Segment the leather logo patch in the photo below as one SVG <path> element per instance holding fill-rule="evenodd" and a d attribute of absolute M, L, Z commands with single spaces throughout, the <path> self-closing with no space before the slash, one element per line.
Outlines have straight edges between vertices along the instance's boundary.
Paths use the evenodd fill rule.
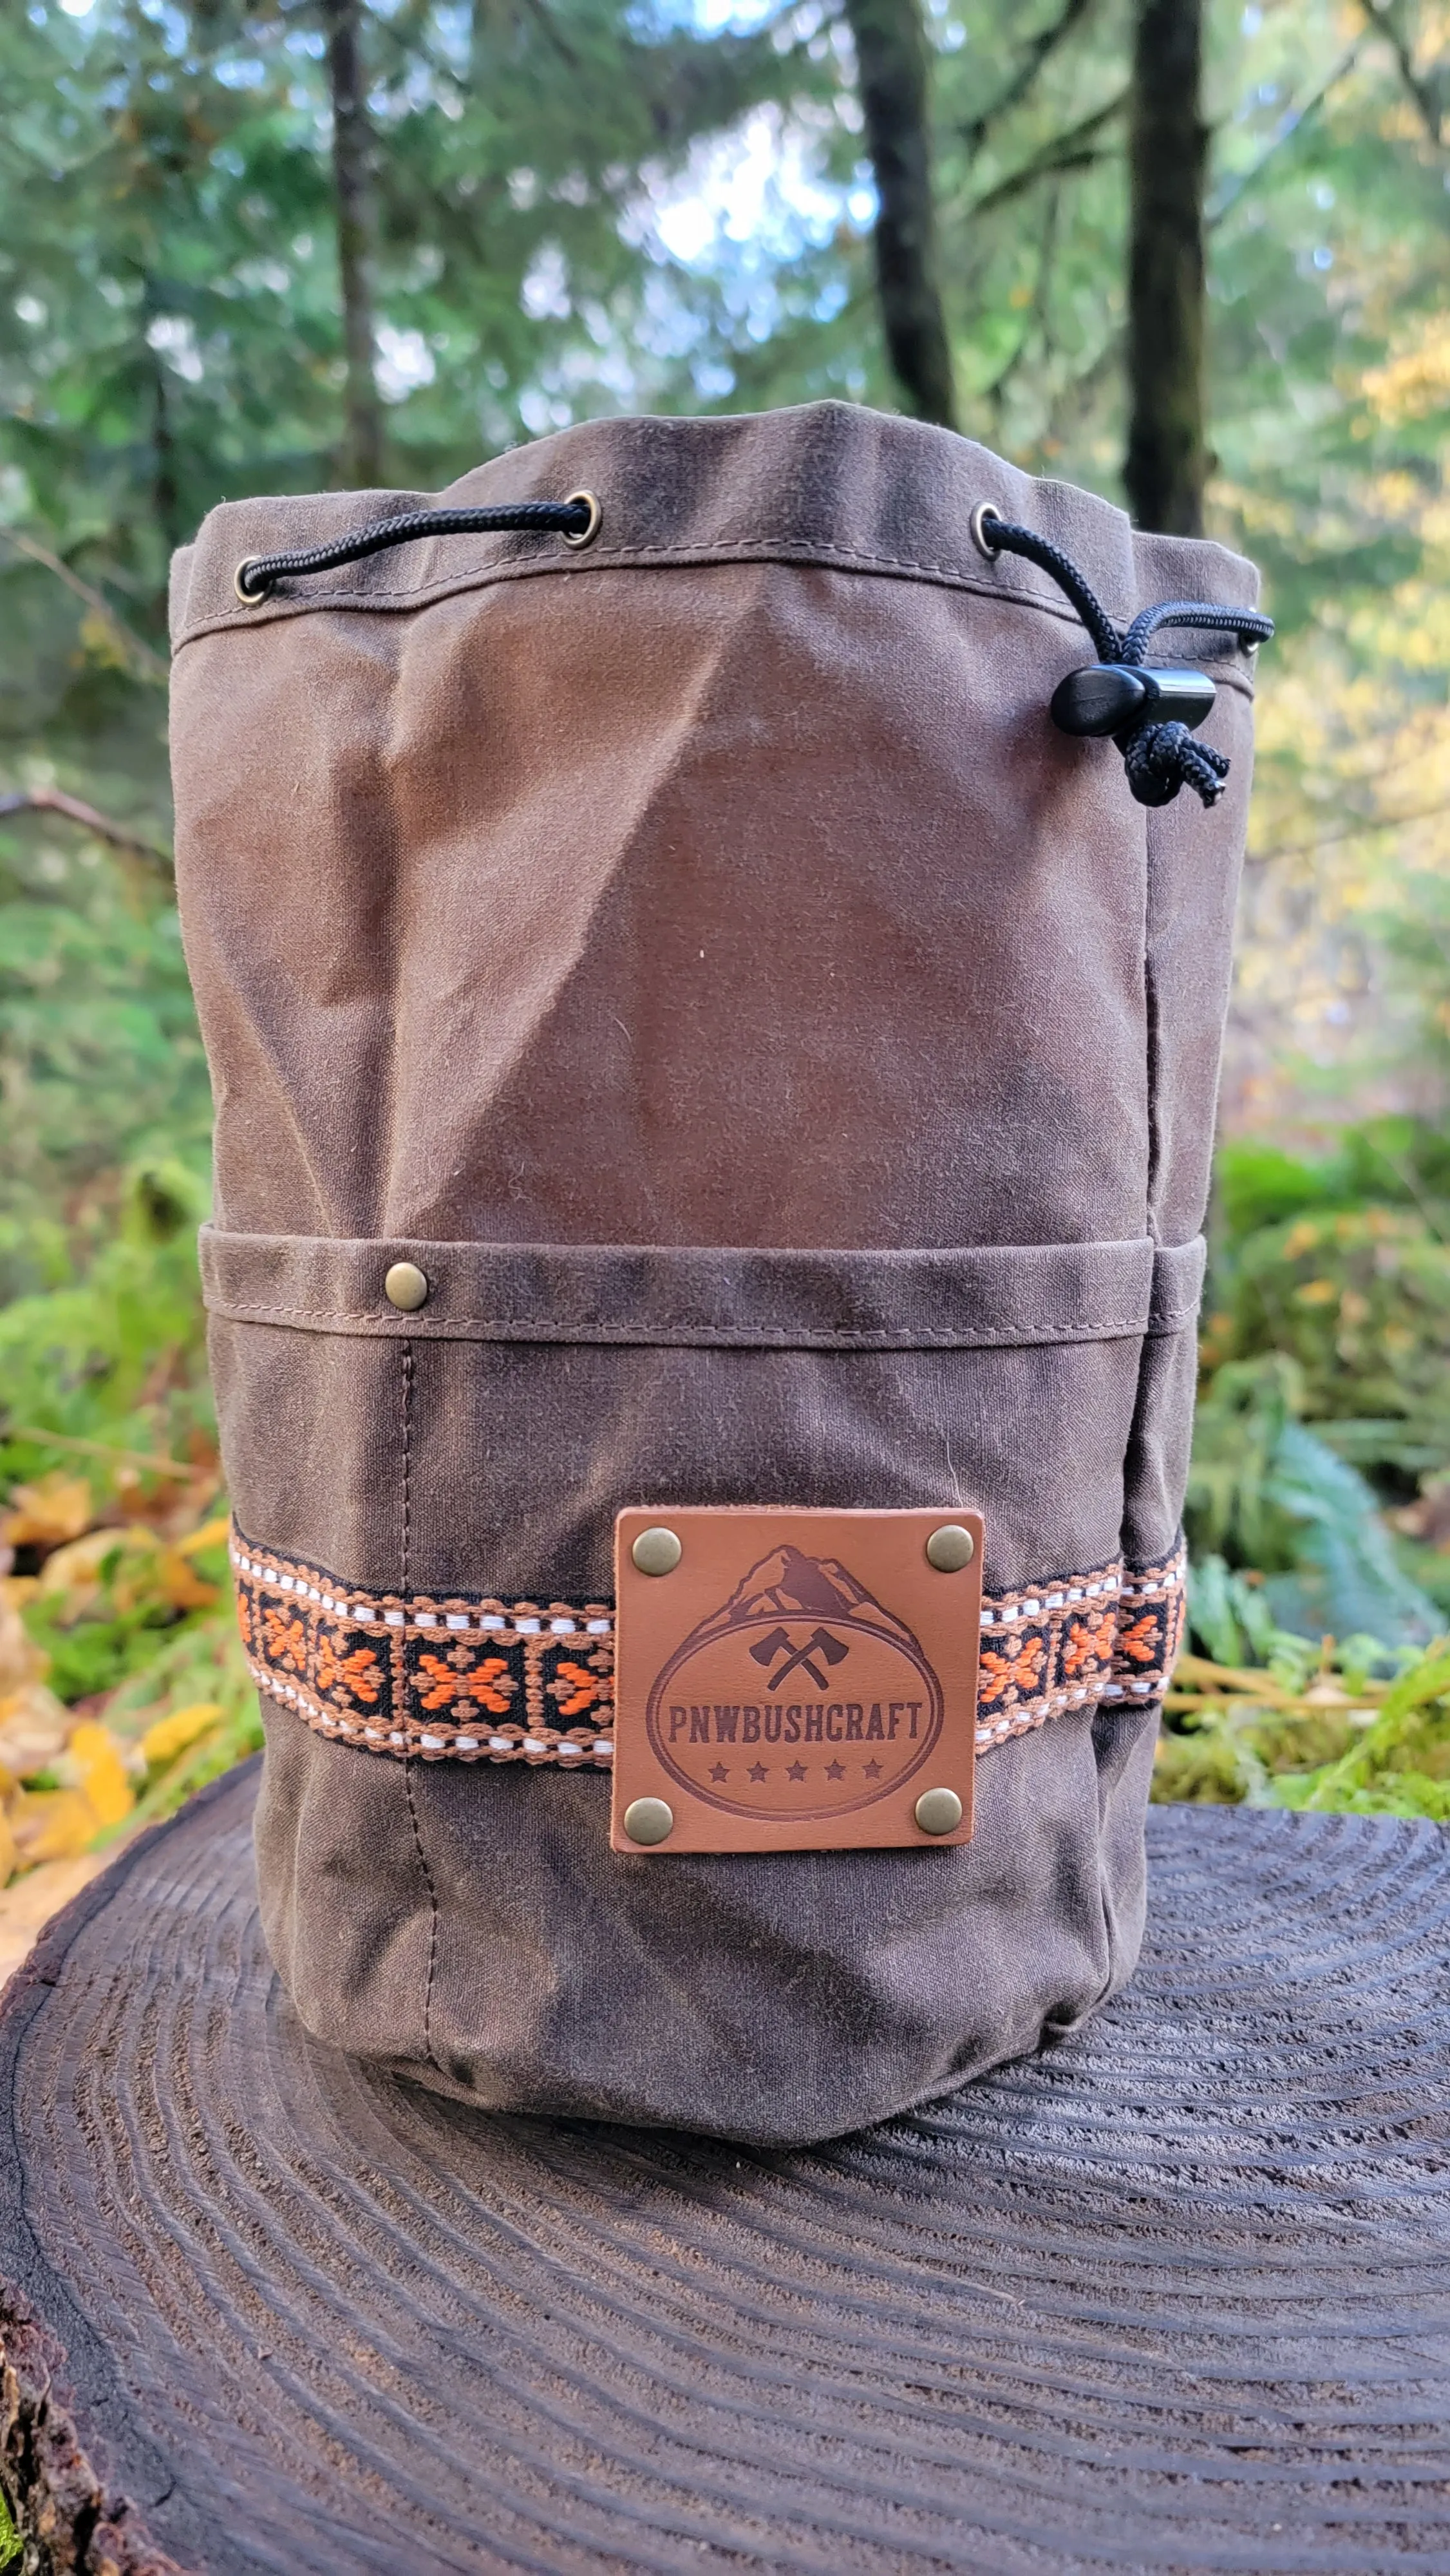
<path fill-rule="evenodd" d="M 612 1842 L 616 1851 L 653 1853 L 917 1846 L 966 1841 L 971 1831 L 982 1547 L 981 1515 L 962 1511 L 843 1511 L 665 1508 L 622 1512 L 616 1526 L 616 1710 Z"/>

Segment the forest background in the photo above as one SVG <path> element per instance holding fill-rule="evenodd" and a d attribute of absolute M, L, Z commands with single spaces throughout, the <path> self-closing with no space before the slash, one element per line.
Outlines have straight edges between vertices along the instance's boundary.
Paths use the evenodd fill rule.
<path fill-rule="evenodd" d="M 207 1200 L 209 1100 L 171 898 L 164 724 L 166 559 L 217 498 L 358 482 L 427 491 L 504 446 L 606 411 L 730 412 L 836 395 L 951 422 L 1024 464 L 1129 500 L 1142 524 L 1211 530 L 1259 561 L 1279 637 L 1262 657 L 1259 764 L 1221 1120 L 1201 1408 L 1189 1509 L 1193 1623 L 1159 1755 L 1159 1794 L 1450 1814 L 1450 503 L 1450 9 L 1418 0 L 914 0 L 228 0 L 38 0 L 0 16 L 0 1762 L 0 1864 L 44 1911 L 65 1875 L 255 1743 L 258 1721 L 229 1620 L 220 1480 L 205 1375 L 193 1232 Z"/>

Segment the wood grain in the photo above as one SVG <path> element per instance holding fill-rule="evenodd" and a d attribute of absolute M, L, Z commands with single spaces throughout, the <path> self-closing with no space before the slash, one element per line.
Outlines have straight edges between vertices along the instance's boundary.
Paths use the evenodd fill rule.
<path fill-rule="evenodd" d="M 1450 1880 L 1441 1830 L 1421 1823 L 1182 1809 L 1153 1811 L 1151 1931 L 1137 1984 L 1078 2035 L 919 2114 L 813 2153 L 762 2154 L 685 2138 L 494 2118 L 439 2100 L 306 2040 L 265 1965 L 251 1886 L 249 1769 L 131 1849 L 52 1926 L 0 2010 L 10 2132 L 0 2164 L 0 2265 L 7 2277 L 5 2462 L 32 2531 L 50 2516 L 49 2566 L 350 2576 L 350 2571 L 643 2571 L 985 2571 L 994 2576 L 1073 2570 L 1450 2571 L 1450 2202 L 1445 2191 Z"/>

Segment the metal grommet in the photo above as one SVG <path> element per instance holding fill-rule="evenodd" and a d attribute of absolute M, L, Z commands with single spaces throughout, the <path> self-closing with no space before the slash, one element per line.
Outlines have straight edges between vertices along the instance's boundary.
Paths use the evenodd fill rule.
<path fill-rule="evenodd" d="M 581 489 L 566 496 L 566 504 L 580 502 L 586 504 L 589 512 L 588 522 L 583 530 L 577 533 L 563 532 L 563 542 L 572 549 L 580 550 L 591 544 L 599 532 L 602 522 L 602 505 L 597 497 L 587 490 Z"/>
<path fill-rule="evenodd" d="M 959 1827 L 963 1818 L 963 1802 L 955 1791 L 946 1787 L 938 1787 L 926 1791 L 916 1800 L 914 1811 L 915 1821 L 923 1832 L 936 1836 L 948 1835 Z"/>
<path fill-rule="evenodd" d="M 625 1809 L 622 1821 L 624 1831 L 631 1841 L 644 1846 L 657 1845 L 666 1840 L 673 1829 L 674 1815 L 669 1803 L 657 1797 L 647 1796 L 632 1801 Z"/>
<path fill-rule="evenodd" d="M 973 1533 L 961 1524 L 944 1524 L 934 1531 L 926 1542 L 925 1552 L 929 1562 L 937 1570 L 947 1573 L 960 1571 L 971 1563 L 976 1551 Z"/>
<path fill-rule="evenodd" d="M 675 1531 L 663 1526 L 654 1526 L 643 1531 L 635 1538 L 631 1550 L 632 1561 L 638 1570 L 649 1576 L 663 1576 L 673 1571 L 680 1562 L 683 1554 L 682 1543 Z"/>
<path fill-rule="evenodd" d="M 244 587 L 244 577 L 258 558 L 245 558 L 237 565 L 234 575 L 234 589 L 239 600 L 247 607 L 256 607 L 263 604 L 269 591 L 264 587 L 254 592 Z"/>
<path fill-rule="evenodd" d="M 996 561 L 1002 549 L 991 544 L 986 533 L 988 524 L 1000 520 L 1000 515 L 989 501 L 977 505 L 971 514 L 970 525 L 971 537 L 979 552 L 989 561 Z"/>
<path fill-rule="evenodd" d="M 410 1261 L 400 1261 L 390 1266 L 385 1275 L 383 1284 L 386 1297 L 395 1308 L 404 1312 L 415 1312 L 427 1301 L 430 1283 L 422 1269 Z"/>

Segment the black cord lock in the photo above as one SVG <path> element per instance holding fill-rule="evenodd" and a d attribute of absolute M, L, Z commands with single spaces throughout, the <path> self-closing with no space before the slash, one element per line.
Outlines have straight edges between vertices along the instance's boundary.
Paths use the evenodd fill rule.
<path fill-rule="evenodd" d="M 1131 794 L 1148 808 L 1171 803 L 1183 785 L 1191 786 L 1207 808 L 1217 801 L 1229 773 L 1228 757 L 1192 737 L 1216 704 L 1216 686 L 1205 673 L 1185 667 L 1148 668 L 1143 659 L 1153 634 L 1161 627 L 1174 626 L 1226 634 L 1248 648 L 1273 636 L 1272 622 L 1255 610 L 1203 602 L 1165 602 L 1143 611 L 1121 632 L 1069 556 L 1037 532 L 1002 520 L 987 503 L 972 514 L 971 533 L 981 553 L 991 562 L 1005 551 L 1034 562 L 1062 588 L 1091 635 L 1100 660 L 1066 675 L 1053 694 L 1049 712 L 1058 730 L 1075 737 L 1112 737 L 1122 754 Z"/>

